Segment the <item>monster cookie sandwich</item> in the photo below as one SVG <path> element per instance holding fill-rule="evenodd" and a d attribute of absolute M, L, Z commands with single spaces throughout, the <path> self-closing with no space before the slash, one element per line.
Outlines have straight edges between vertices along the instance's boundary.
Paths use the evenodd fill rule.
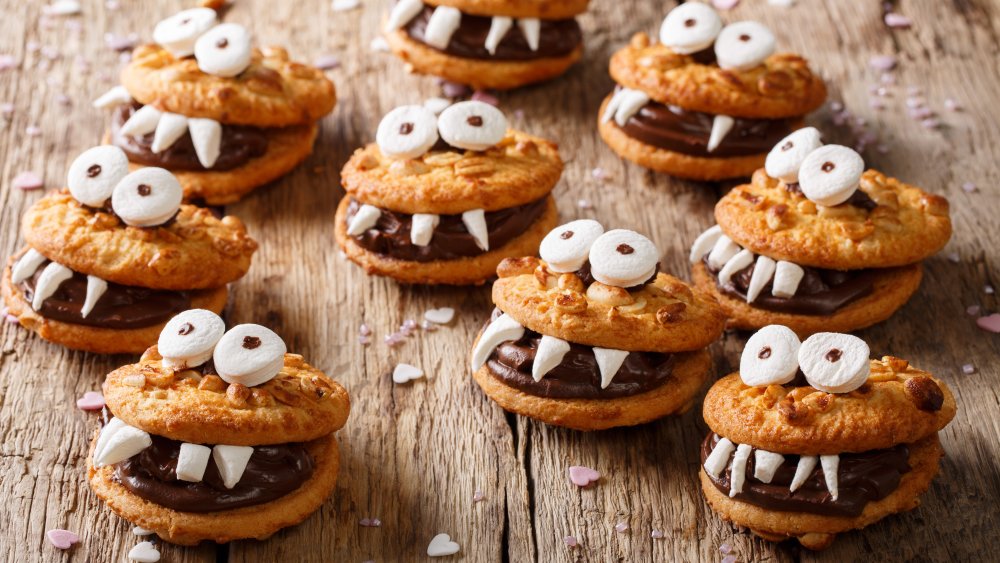
<path fill-rule="evenodd" d="M 342 182 L 347 194 L 339 205 L 335 222 L 336 239 L 348 257 L 371 274 L 386 275 L 405 283 L 448 284 L 479 284 L 493 276 L 502 258 L 533 254 L 542 238 L 557 222 L 557 211 L 550 193 L 561 176 L 563 165 L 555 143 L 509 128 L 503 112 L 488 104 L 470 100 L 451 105 L 438 116 L 422 106 L 400 106 L 385 116 L 378 128 L 376 142 L 356 151 L 341 171 Z"/>
<path fill-rule="evenodd" d="M 704 402 L 704 418 L 711 431 L 701 445 L 701 484 L 708 503 L 721 517 L 774 542 L 794 538 L 808 549 L 825 549 L 839 533 L 862 528 L 892 514 L 914 509 L 936 473 L 943 453 L 937 434 L 956 415 L 956 403 L 946 384 L 895 356 L 869 360 L 869 347 L 857 337 L 834 333 L 818 333 L 801 342 L 787 326 L 767 326 L 750 338 L 742 354 L 739 372 L 720 379 L 709 391 Z"/>
<path fill-rule="evenodd" d="M 96 494 L 118 515 L 172 543 L 191 545 L 206 540 L 222 543 L 239 539 L 264 539 L 284 527 L 297 524 L 318 509 L 332 493 L 339 468 L 338 445 L 333 433 L 344 425 L 350 411 L 347 391 L 298 355 L 286 353 L 286 346 L 279 336 L 263 326 L 243 323 L 226 331 L 223 320 L 208 310 L 189 310 L 169 320 L 156 345 L 148 349 L 137 364 L 124 366 L 109 374 L 102 388 L 110 415 L 94 438 L 87 461 L 89 484 Z"/>
<path fill-rule="evenodd" d="M 24 326 L 45 339 L 74 349 L 102 353 L 140 353 L 154 343 L 164 324 L 175 314 L 193 307 L 221 311 L 227 301 L 227 284 L 241 278 L 249 268 L 258 244 L 247 235 L 241 220 L 231 216 L 217 218 L 211 211 L 182 203 L 182 189 L 176 178 L 165 169 L 151 167 L 128 173 L 128 160 L 122 149 L 105 145 L 85 151 L 70 165 L 67 189 L 50 194 L 32 205 L 22 220 L 22 233 L 28 246 L 10 259 L 3 276 L 2 293 L 9 312 Z"/>
<path fill-rule="evenodd" d="M 399 0 L 393 7 L 385 24 L 386 39 L 394 53 L 419 73 L 435 75 L 450 81 L 481 89 L 510 89 L 560 76 L 581 57 L 583 49 L 582 32 L 574 17 L 586 11 L 588 0 L 560 0 L 556 1 L 528 0 L 427 0 Z"/>
<path fill-rule="evenodd" d="M 496 310 L 478 338 L 471 356 L 474 377 L 486 394 L 506 410 L 528 416 L 550 424 L 583 430 L 596 430 L 640 424 L 687 410 L 707 377 L 712 363 L 706 347 L 721 335 L 725 316 L 711 297 L 658 270 L 660 252 L 649 239 L 631 230 L 605 230 L 594 220 L 577 220 L 553 229 L 541 243 L 539 259 L 531 257 L 508 259 L 500 264 L 492 292 Z"/>
<path fill-rule="evenodd" d="M 716 225 L 701 235 L 692 246 L 693 278 L 699 287 L 714 294 L 728 314 L 731 328 L 754 329 L 771 324 L 786 325 L 802 336 L 821 331 L 849 332 L 883 321 L 904 305 L 918 288 L 922 274 L 921 261 L 940 250 L 952 235 L 948 201 L 871 169 L 865 172 L 862 157 L 848 147 L 821 144 L 817 130 L 805 127 L 779 142 L 768 156 L 766 168 L 755 173 L 750 184 L 738 186 L 721 199 L 715 209 Z"/>
<path fill-rule="evenodd" d="M 744 21 L 724 25 L 717 13 L 704 3 L 686 2 L 671 11 L 662 23 L 657 44 L 644 33 L 635 34 L 628 46 L 613 55 L 609 70 L 618 87 L 602 104 L 599 126 L 601 136 L 617 154 L 642 166 L 682 178 L 705 180 L 745 177 L 763 165 L 766 154 L 774 144 L 800 126 L 804 115 L 821 106 L 827 94 L 822 80 L 811 72 L 805 59 L 793 54 L 775 54 L 775 38 L 770 30 L 758 22 Z"/>
<path fill-rule="evenodd" d="M 234 202 L 254 189 L 286 174 L 310 154 L 318 131 L 318 121 L 334 108 L 335 88 L 319 69 L 291 61 L 285 49 L 277 47 L 254 48 L 249 31 L 237 24 L 217 24 L 215 11 L 208 8 L 188 9 L 158 23 L 153 34 L 155 43 L 138 47 L 121 74 L 122 83 L 94 102 L 95 106 L 113 108 L 105 141 L 125 150 L 133 168 L 151 166 L 169 169 L 178 177 L 187 200 L 201 200 L 212 205 Z"/>

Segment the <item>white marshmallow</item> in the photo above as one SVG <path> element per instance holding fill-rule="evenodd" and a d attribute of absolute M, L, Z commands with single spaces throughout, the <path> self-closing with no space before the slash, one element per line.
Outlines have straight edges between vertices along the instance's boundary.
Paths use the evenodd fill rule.
<path fill-rule="evenodd" d="M 386 26 L 388 31 L 396 31 L 411 21 L 423 10 L 424 6 L 422 0 L 399 0 L 392 9 L 389 15 Z"/>
<path fill-rule="evenodd" d="M 835 206 L 847 201 L 859 187 L 861 177 L 864 171 L 864 160 L 855 150 L 839 145 L 825 145 L 813 151 L 805 158 L 799 171 L 799 182 L 803 195 L 815 203 L 825 206 Z"/>
<path fill-rule="evenodd" d="M 114 434 L 126 426 L 127 426 L 125 422 L 117 417 L 112 417 L 102 428 L 93 452 L 93 458 L 96 460 L 101 454 L 109 441 Z"/>
<path fill-rule="evenodd" d="M 772 295 L 776 297 L 788 298 L 794 296 L 797 290 L 799 284 L 805 273 L 803 268 L 793 263 L 785 261 L 778 261 L 775 268 L 774 280 L 772 286 Z"/>
<path fill-rule="evenodd" d="M 714 9 L 705 4 L 694 2 L 687 2 L 680 5 L 670 11 L 664 19 L 659 30 L 659 38 L 660 42 L 675 52 L 681 54 L 691 54 L 707 48 L 713 44 L 723 27 L 722 20 Z"/>
<path fill-rule="evenodd" d="M 424 42 L 431 46 L 441 50 L 445 50 L 450 42 L 452 36 L 459 27 L 461 22 L 461 12 L 456 8 L 445 6 L 437 6 L 431 16 L 424 31 Z"/>
<path fill-rule="evenodd" d="M 765 170 L 768 176 L 779 179 L 787 183 L 798 183 L 799 171 L 807 156 L 813 151 L 822 146 L 821 135 L 815 127 L 805 127 L 790 134 L 777 143 L 771 150 L 767 156 L 765 164 Z"/>
<path fill-rule="evenodd" d="M 12 269 L 11 279 L 13 284 L 18 284 L 34 275 L 38 268 L 48 259 L 35 249 L 31 248 L 15 263 Z"/>
<path fill-rule="evenodd" d="M 155 131 L 163 112 L 150 105 L 144 105 L 133 113 L 131 117 L 123 124 L 120 130 L 123 135 L 136 137 L 140 137 Z"/>
<path fill-rule="evenodd" d="M 240 480 L 253 453 L 254 448 L 247 446 L 215 445 L 212 451 L 212 456 L 221 477 L 226 488 L 232 489 Z"/>
<path fill-rule="evenodd" d="M 133 100 L 132 96 L 124 86 L 119 85 L 111 88 L 106 92 L 92 102 L 92 107 L 99 109 L 105 109 L 132 102 Z"/>
<path fill-rule="evenodd" d="M 103 294 L 107 291 L 108 283 L 104 280 L 96 276 L 88 275 L 85 301 L 81 309 L 81 315 L 84 319 L 92 311 Z"/>
<path fill-rule="evenodd" d="M 435 116 L 439 114 L 449 107 L 453 103 L 449 99 L 441 97 L 431 97 L 424 101 L 423 107 L 431 111 Z M 437 135 L 436 122 L 434 128 L 435 135 Z"/>
<path fill-rule="evenodd" d="M 754 263 L 753 253 L 747 249 L 743 249 L 726 262 L 726 263 L 720 271 L 718 277 L 719 282 L 724 285 L 730 283 L 732 276 Z"/>
<path fill-rule="evenodd" d="M 487 50 L 491 55 L 495 54 L 496 48 L 509 31 L 513 24 L 513 19 L 505 16 L 494 16 L 491 21 L 491 25 L 487 36 L 485 40 L 484 45 Z"/>
<path fill-rule="evenodd" d="M 606 232 L 596 239 L 591 247 L 589 258 L 591 266 L 591 273 L 595 280 L 608 285 L 627 288 L 645 283 L 654 274 L 659 258 L 659 251 L 649 238 L 630 230 L 616 229 Z"/>
<path fill-rule="evenodd" d="M 529 47 L 533 51 L 537 51 L 539 47 L 540 35 L 540 19 L 536 18 L 523 18 L 517 20 L 517 24 L 523 35 Z"/>
<path fill-rule="evenodd" d="M 178 480 L 190 482 L 202 482 L 207 465 L 212 454 L 212 448 L 202 445 L 190 443 L 181 443 L 175 471 L 176 476 Z"/>
<path fill-rule="evenodd" d="M 163 168 L 147 167 L 130 173 L 119 181 L 112 192 L 112 207 L 121 220 L 130 226 L 147 227 L 161 225 L 173 217 L 179 209 L 183 196 L 183 191 L 179 182 L 173 174 Z"/>
<path fill-rule="evenodd" d="M 415 379 L 420 378 L 424 376 L 424 372 L 419 368 L 410 364 L 400 363 L 394 369 L 392 375 L 393 382 L 397 384 L 403 384 Z"/>
<path fill-rule="evenodd" d="M 351 236 L 359 236 L 375 225 L 381 216 L 381 212 L 379 208 L 368 204 L 365 204 L 360 207 L 352 218 L 348 226 L 347 234 Z"/>
<path fill-rule="evenodd" d="M 484 365 L 498 345 L 504 342 L 522 339 L 525 331 L 524 327 L 507 314 L 504 313 L 488 325 L 481 335 L 474 349 L 472 357 L 472 370 L 477 371 Z"/>
<path fill-rule="evenodd" d="M 188 121 L 186 117 L 179 114 L 167 112 L 163 112 L 155 130 L 153 141 L 151 145 L 151 150 L 154 154 L 158 154 L 170 147 L 188 131 Z"/>
<path fill-rule="evenodd" d="M 468 231 L 475 241 L 478 247 L 485 252 L 489 250 L 488 228 L 485 219 L 485 212 L 482 208 L 468 211 L 462 213 L 462 221 Z"/>
<path fill-rule="evenodd" d="M 438 118 L 433 111 L 423 106 L 413 105 L 408 105 L 395 108 L 391 111 L 381 120 L 376 133 L 376 142 L 381 152 L 390 158 L 405 159 L 417 158 L 431 149 L 438 140 Z"/>
<path fill-rule="evenodd" d="M 612 120 L 621 104 L 627 90 L 628 89 L 623 88 L 621 89 L 617 89 L 613 92 L 612 96 L 604 110 L 601 117 L 601 122 L 606 123 Z"/>
<path fill-rule="evenodd" d="M 478 101 L 464 101 L 452 105 L 443 111 L 438 118 L 438 130 L 442 138 L 449 144 L 455 147 L 475 151 L 482 151 L 492 147 L 499 143 L 505 137 L 508 127 L 508 123 L 504 113 L 492 105 Z"/>
<path fill-rule="evenodd" d="M 129 172 L 129 159 L 123 150 L 115 146 L 109 145 L 104 145 L 90 148 L 79 155 L 70 165 L 67 176 L 67 184 L 74 199 L 85 205 L 97 208 L 102 207 L 111 196 L 115 187 Z"/>
<path fill-rule="evenodd" d="M 775 38 L 772 32 L 765 26 L 757 22 L 749 21 L 731 23 L 723 28 L 716 39 L 714 47 L 718 64 L 721 68 L 742 71 L 751 69 L 763 63 L 775 50 Z"/>
<path fill-rule="evenodd" d="M 197 40 L 194 47 L 194 54 L 200 70 L 206 73 L 224 77 L 234 77 L 240 74 L 250 65 L 252 56 L 252 42 L 250 32 L 241 25 L 230 23 L 223 23 L 212 28 L 200 36 Z"/>
<path fill-rule="evenodd" d="M 863 340 L 853 335 L 836 333 L 817 333 L 804 340 L 798 352 L 798 363 L 811 387 L 829 393 L 847 393 L 856 389 L 867 381 L 870 371 L 870 349 Z"/>
<path fill-rule="evenodd" d="M 707 473 L 714 478 L 718 478 L 728 463 L 730 456 L 737 447 L 727 438 L 720 438 L 707 458 L 704 463 L 704 467 Z"/>
<path fill-rule="evenodd" d="M 194 54 L 195 43 L 199 37 L 213 27 L 216 22 L 216 12 L 209 8 L 195 8 L 182 11 L 159 22 L 155 27 L 153 33 L 153 40 L 179 59 Z"/>
<path fill-rule="evenodd" d="M 792 482 L 789 488 L 790 492 L 794 492 L 804 484 L 811 475 L 817 464 L 818 460 L 818 456 L 800 456 Z"/>
<path fill-rule="evenodd" d="M 411 221 L 411 226 L 410 237 L 411 243 L 417 246 L 427 246 L 432 239 L 434 232 L 440 221 L 439 215 L 433 214 L 413 214 Z"/>
<path fill-rule="evenodd" d="M 162 329 L 157 342 L 157 347 L 164 366 L 180 370 L 199 366 L 211 359 L 216 345 L 225 333 L 225 323 L 218 315 L 211 311 L 200 309 L 191 309 L 183 312 L 173 317 Z"/>
<path fill-rule="evenodd" d="M 115 464 L 130 458 L 144 450 L 153 443 L 148 433 L 130 425 L 124 424 L 112 433 L 103 445 L 99 453 L 95 451 L 93 462 L 95 468 Z M 108 430 L 110 424 L 104 428 Z"/>
<path fill-rule="evenodd" d="M 138 563 L 157 563 L 160 559 L 161 555 L 159 551 L 155 548 L 151 542 L 147 541 L 143 541 L 131 548 L 127 556 L 129 560 Z"/>
<path fill-rule="evenodd" d="M 754 478 L 764 483 L 770 484 L 776 472 L 784 462 L 784 455 L 759 449 L 754 451 L 755 458 L 754 471 Z"/>
<path fill-rule="evenodd" d="M 222 127 L 220 123 L 214 120 L 206 118 L 187 118 L 187 124 L 196 154 L 201 165 L 207 169 L 212 168 L 220 155 L 222 134 Z"/>
<path fill-rule="evenodd" d="M 746 467 L 752 448 L 749 444 L 740 444 L 737 448 L 731 465 L 729 498 L 731 498 L 742 492 L 745 481 L 746 473 Z"/>
<path fill-rule="evenodd" d="M 45 268 L 39 276 L 35 285 L 35 289 L 31 306 L 36 312 L 40 309 L 44 301 L 53 295 L 58 289 L 61 284 L 73 277 L 73 272 L 68 268 L 55 262 L 50 262 Z"/>
<path fill-rule="evenodd" d="M 752 386 L 783 385 L 793 380 L 798 372 L 798 357 L 800 342 L 794 331 L 782 325 L 770 325 L 762 328 L 750 337 L 742 352 L 739 371 L 741 379 L 745 385 Z"/>
<path fill-rule="evenodd" d="M 722 234 L 716 241 L 708 255 L 707 265 L 714 270 L 719 270 L 731 259 L 740 252 L 741 247 L 734 242 L 726 235 Z"/>
<path fill-rule="evenodd" d="M 535 356 L 532 366 L 532 377 L 536 382 L 540 381 L 547 373 L 559 365 L 570 349 L 570 344 L 564 340 L 554 337 L 542 334 Z"/>
<path fill-rule="evenodd" d="M 707 146 L 707 152 L 712 152 L 718 147 L 734 126 L 735 122 L 734 118 L 724 115 L 716 115 L 714 118 L 709 140 Z"/>
<path fill-rule="evenodd" d="M 830 494 L 835 502 L 839 496 L 838 483 L 839 455 L 821 455 L 820 461 L 824 476 L 825 483 Z"/>
<path fill-rule="evenodd" d="M 723 233 L 719 225 L 715 225 L 702 233 L 698 236 L 692 246 L 689 257 L 690 263 L 698 263 L 707 254 L 711 251 Z"/>
<path fill-rule="evenodd" d="M 598 367 L 600 371 L 602 380 L 600 388 L 604 389 L 608 387 L 619 370 L 629 353 L 628 351 L 596 347 L 593 350 Z"/>
<path fill-rule="evenodd" d="M 757 257 L 748 287 L 747 292 L 747 303 L 753 303 L 773 276 L 776 268 L 776 262 L 770 258 L 762 255 Z"/>
<path fill-rule="evenodd" d="M 284 364 L 284 357 L 287 350 L 285 343 L 277 334 L 265 327 L 254 324 L 242 324 L 234 327 L 224 334 L 215 347 L 213 354 L 214 365 L 220 377 L 228 383 L 237 383 L 250 387 L 262 384 L 274 378 L 281 370 Z"/>
<path fill-rule="evenodd" d="M 576 272 L 588 261 L 591 246 L 604 232 L 604 228 L 599 222 L 589 219 L 583 219 L 570 222 L 555 228 L 547 234 L 540 244 L 539 249 L 539 255 L 548 265 L 549 270 L 558 273 Z"/>

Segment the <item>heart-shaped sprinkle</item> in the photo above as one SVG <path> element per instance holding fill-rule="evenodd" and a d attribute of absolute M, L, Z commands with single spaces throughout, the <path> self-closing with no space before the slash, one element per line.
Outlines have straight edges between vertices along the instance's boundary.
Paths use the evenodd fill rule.
<path fill-rule="evenodd" d="M 601 478 L 601 474 L 595 470 L 591 468 L 583 466 L 571 466 L 568 470 L 570 481 L 575 485 L 579 487 L 587 487 L 596 482 Z"/>
<path fill-rule="evenodd" d="M 995 313 L 990 315 L 981 317 L 977 319 L 977 325 L 984 330 L 995 333 L 1000 333 L 1000 313 Z"/>
<path fill-rule="evenodd" d="M 77 407 L 82 410 L 99 410 L 105 407 L 105 401 L 103 396 L 100 392 L 88 391 L 80 398 L 76 402 Z"/>
<path fill-rule="evenodd" d="M 33 190 L 42 188 L 44 185 L 44 181 L 36 173 L 29 171 L 18 174 L 12 181 L 12 187 L 16 189 L 25 190 Z"/>
<path fill-rule="evenodd" d="M 455 312 L 454 308 L 445 307 L 441 308 L 427 310 L 424 315 L 424 318 L 429 321 L 436 324 L 448 324 L 453 320 Z"/>
<path fill-rule="evenodd" d="M 132 533 L 137 536 L 148 536 L 153 534 L 154 532 L 139 526 L 133 526 Z"/>
<path fill-rule="evenodd" d="M 451 540 L 450 536 L 445 533 L 441 533 L 433 537 L 427 549 L 427 555 L 433 557 L 452 555 L 456 553 L 460 550 L 459 544 Z"/>
<path fill-rule="evenodd" d="M 70 548 L 74 544 L 79 542 L 79 536 L 75 533 L 71 531 L 62 529 L 54 529 L 46 531 L 47 540 L 56 548 L 65 550 Z"/>
<path fill-rule="evenodd" d="M 128 554 L 128 559 L 134 561 L 141 563 L 156 563 L 160 558 L 160 552 L 154 547 L 152 543 L 148 541 L 144 541 L 139 543 L 130 550 Z"/>
<path fill-rule="evenodd" d="M 424 372 L 418 367 L 403 363 L 396 366 L 393 372 L 392 377 L 393 381 L 398 384 L 403 384 L 413 380 L 424 376 Z"/>

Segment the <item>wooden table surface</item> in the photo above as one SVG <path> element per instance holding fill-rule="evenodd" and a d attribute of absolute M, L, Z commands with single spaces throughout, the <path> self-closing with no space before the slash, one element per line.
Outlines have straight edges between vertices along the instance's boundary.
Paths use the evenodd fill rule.
<path fill-rule="evenodd" d="M 463 561 L 713 561 L 728 544 L 739 561 L 992 559 L 1000 542 L 1000 437 L 997 358 L 1000 337 L 978 329 L 966 307 L 996 311 L 996 297 L 985 288 L 998 277 L 998 114 L 1000 5 L 986 0 L 906 1 L 893 7 L 913 20 L 911 29 L 887 28 L 880 1 L 801 0 L 792 8 L 773 7 L 763 0 L 745 0 L 724 19 L 760 19 L 775 31 L 780 48 L 803 53 L 826 78 L 831 97 L 853 112 L 848 120 L 828 107 L 809 118 L 833 138 L 848 142 L 869 130 L 879 136 L 864 152 L 868 164 L 950 198 L 956 235 L 943 253 L 927 261 L 924 284 L 909 304 L 887 323 L 862 332 L 876 357 L 891 352 L 948 381 L 960 405 L 957 417 L 941 434 L 946 453 L 939 475 L 917 510 L 840 537 L 829 551 L 817 554 L 764 542 L 723 522 L 708 509 L 697 486 L 698 445 L 707 430 L 698 410 L 640 427 L 591 434 L 558 429 L 505 413 L 482 394 L 469 375 L 466 358 L 474 334 L 491 309 L 488 289 L 407 287 L 365 275 L 335 250 L 332 219 L 341 191 L 338 171 L 355 148 L 373 139 L 380 116 L 395 106 L 440 95 L 434 78 L 408 75 L 399 60 L 371 49 L 385 1 L 366 0 L 360 9 L 334 13 L 329 0 L 237 0 L 225 19 L 250 26 L 261 43 L 284 43 L 300 61 L 335 54 L 344 64 L 331 72 L 340 98 L 309 160 L 290 176 L 226 210 L 242 218 L 261 245 L 248 276 L 232 287 L 228 322 L 256 322 L 273 327 L 289 345 L 347 387 L 353 400 L 350 421 L 340 433 L 342 470 L 333 498 L 305 522 L 266 541 L 183 548 L 161 544 L 164 561 L 420 561 L 432 536 L 444 531 L 460 544 Z M 85 484 L 84 452 L 98 418 L 75 408 L 76 397 L 98 388 L 106 372 L 135 358 L 79 354 L 45 342 L 15 325 L 2 323 L 0 347 L 0 557 L 9 560 L 121 561 L 137 540 L 126 523 L 103 506 Z M 41 3 L 1 0 L 0 54 L 12 54 L 19 67 L 0 72 L 0 101 L 14 108 L 0 123 L 0 254 L 5 257 L 20 248 L 19 217 L 43 192 L 12 189 L 12 178 L 29 169 L 44 176 L 47 188 L 61 187 L 70 161 L 100 139 L 106 117 L 88 102 L 114 84 L 120 56 L 106 45 L 106 33 L 149 39 L 154 22 L 193 2 L 121 0 L 119 9 L 109 9 L 103 0 L 84 0 L 82 16 L 44 20 Z M 567 168 L 556 192 L 563 220 L 593 216 L 609 227 L 630 227 L 647 234 L 662 247 L 665 270 L 687 277 L 686 251 L 696 235 L 712 224 L 712 206 L 729 185 L 707 185 L 671 179 L 622 162 L 597 138 L 595 123 L 598 104 L 613 85 L 605 70 L 610 54 L 639 29 L 655 33 L 671 2 L 597 0 L 581 19 L 588 49 L 583 62 L 558 81 L 499 97 L 515 126 L 559 141 Z M 456 307 L 457 321 L 435 332 L 421 332 L 394 349 L 381 339 L 431 307 Z M 942 126 L 930 130 L 906 113 L 909 87 L 920 87 Z M 735 366 L 746 335 L 730 334 L 712 348 L 720 376 Z M 879 54 L 895 54 L 900 62 L 884 97 L 869 92 L 881 82 L 868 59 Z M 566 479 L 569 465 L 590 465 L 605 476 L 598 486 L 580 491 Z M 388 375 L 399 361 L 418 365 L 431 375 L 428 380 L 395 386 Z M 44 538 L 52 527 L 77 531 L 82 542 L 67 553 L 56 550 Z M 371 346 L 358 343 L 358 326 L 364 321 L 375 331 Z M 380 518 L 381 527 L 359 527 L 361 518 Z M 962 111 L 945 110 L 947 97 L 959 102 Z M 576 550 L 563 544 L 570 534 L 580 541 Z M 971 194 L 961 187 L 968 181 L 980 187 Z M 853 116 L 867 120 L 863 132 Z"/>

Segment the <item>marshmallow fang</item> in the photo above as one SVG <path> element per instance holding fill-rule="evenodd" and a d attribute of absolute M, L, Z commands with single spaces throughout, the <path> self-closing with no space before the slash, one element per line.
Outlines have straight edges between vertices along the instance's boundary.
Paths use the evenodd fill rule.
<path fill-rule="evenodd" d="M 776 262 L 772 259 L 762 255 L 757 257 L 756 261 L 747 290 L 747 303 L 753 303 L 773 276 L 776 268 Z"/>
<path fill-rule="evenodd" d="M 239 482 L 253 453 L 254 448 L 247 446 L 215 445 L 212 451 L 212 456 L 217 468 L 226 488 L 231 489 Z"/>
<path fill-rule="evenodd" d="M 819 457 L 824 475 L 825 483 L 833 501 L 835 501 L 839 498 L 838 483 L 839 455 L 823 455 Z"/>
<path fill-rule="evenodd" d="M 509 341 L 515 341 L 522 338 L 525 331 L 524 327 L 507 314 L 504 313 L 488 325 L 480 337 L 473 352 L 472 363 L 472 370 L 476 371 L 482 367 L 499 344 Z"/>
<path fill-rule="evenodd" d="M 435 214 L 414 214 L 412 217 L 410 237 L 411 243 L 417 246 L 427 246 L 432 239 L 434 232 L 440 221 L 440 217 Z"/>
<path fill-rule="evenodd" d="M 119 85 L 112 88 L 100 96 L 92 102 L 92 106 L 97 109 L 105 109 L 132 102 L 133 98 L 124 86 Z"/>
<path fill-rule="evenodd" d="M 376 207 L 368 204 L 364 204 L 358 209 L 348 226 L 347 234 L 351 236 L 359 236 L 375 225 L 381 216 L 381 211 Z"/>
<path fill-rule="evenodd" d="M 494 55 L 497 47 L 512 26 L 513 22 L 512 18 L 503 16 L 494 16 L 491 21 L 491 25 L 487 36 L 484 45 L 488 52 L 492 55 Z"/>
<path fill-rule="evenodd" d="M 522 19 L 518 19 L 517 23 L 529 47 L 533 51 L 537 51 L 539 47 L 540 35 L 540 19 L 536 18 L 526 18 Z"/>
<path fill-rule="evenodd" d="M 724 285 L 730 283 L 732 276 L 738 272 L 748 267 L 754 263 L 753 257 L 753 253 L 747 249 L 743 249 L 726 262 L 719 274 L 718 279 Z"/>
<path fill-rule="evenodd" d="M 730 477 L 731 484 L 729 493 L 729 497 L 732 498 L 737 494 L 742 493 L 746 475 L 746 467 L 752 448 L 749 444 L 740 444 L 737 449 L 732 461 Z"/>
<path fill-rule="evenodd" d="M 100 452 L 95 451 L 93 463 L 95 468 L 115 464 L 130 458 L 144 450 L 153 443 L 148 433 L 135 427 L 123 423 L 121 427 L 112 433 L 103 446 Z M 109 429 L 110 424 L 104 428 Z"/>
<path fill-rule="evenodd" d="M 818 456 L 801 456 L 797 465 L 795 473 L 791 484 L 789 488 L 790 492 L 794 492 L 802 486 L 807 480 L 817 465 L 818 460 Z"/>
<path fill-rule="evenodd" d="M 101 454 L 109 441 L 113 435 L 126 426 L 125 422 L 118 418 L 114 417 L 105 424 L 100 433 L 93 452 L 93 458 L 96 460 Z"/>
<path fill-rule="evenodd" d="M 51 262 L 45 268 L 40 275 L 35 285 L 35 291 L 31 305 L 32 309 L 36 311 L 40 310 L 44 301 L 53 295 L 58 289 L 61 284 L 73 277 L 73 272 L 68 268 L 55 262 Z"/>
<path fill-rule="evenodd" d="M 717 479 L 728 463 L 730 456 L 737 447 L 727 438 L 720 438 L 705 461 L 704 468 L 709 475 Z"/>
<path fill-rule="evenodd" d="M 717 270 L 721 270 L 724 265 L 737 254 L 740 252 L 741 248 L 726 235 L 724 234 L 718 237 L 714 245 L 709 253 L 707 262 L 710 268 Z"/>
<path fill-rule="evenodd" d="M 203 478 L 207 465 L 212 454 L 212 449 L 207 446 L 189 443 L 181 443 L 175 471 L 176 476 L 178 480 L 190 482 L 201 482 Z"/>
<path fill-rule="evenodd" d="M 120 130 L 123 135 L 139 137 L 155 131 L 162 115 L 161 111 L 150 105 L 144 105 L 135 112 L 122 126 Z"/>
<path fill-rule="evenodd" d="M 422 0 L 400 0 L 392 9 L 388 18 L 387 27 L 387 31 L 395 31 L 407 24 L 423 10 L 424 6 Z"/>
<path fill-rule="evenodd" d="M 714 118 L 709 140 L 707 146 L 707 152 L 712 152 L 718 147 L 734 126 L 735 120 L 731 117 L 723 115 L 716 115 Z"/>
<path fill-rule="evenodd" d="M 776 472 L 784 462 L 784 455 L 759 449 L 754 451 L 755 458 L 754 471 L 754 478 L 762 482 L 767 484 L 771 483 Z"/>
<path fill-rule="evenodd" d="M 106 291 L 108 287 L 108 283 L 104 280 L 98 277 L 91 275 L 87 275 L 87 281 L 86 296 L 85 301 L 81 309 L 81 315 L 84 319 L 92 311 L 101 297 Z"/>
<path fill-rule="evenodd" d="M 614 118 L 617 125 L 624 127 L 630 118 L 634 116 L 644 106 L 649 103 L 650 97 L 642 91 L 626 89 L 622 91 L 622 96 L 615 112 Z"/>
<path fill-rule="evenodd" d="M 206 118 L 187 118 L 187 125 L 198 160 L 204 168 L 209 169 L 213 167 L 219 157 L 221 149 L 222 126 L 219 122 Z"/>
<path fill-rule="evenodd" d="M 689 258 L 692 264 L 698 262 L 707 254 L 709 254 L 719 239 L 723 235 L 720 225 L 715 225 L 699 235 L 693 244 Z"/>
<path fill-rule="evenodd" d="M 154 154 L 158 154 L 170 147 L 187 132 L 188 126 L 188 121 L 186 117 L 179 114 L 163 112 L 155 130 L 154 138 L 151 146 L 151 150 Z"/>
<path fill-rule="evenodd" d="M 550 371 L 559 365 L 570 349 L 570 344 L 567 342 L 558 338 L 545 335 L 542 335 L 532 366 L 532 376 L 535 382 L 540 381 Z"/>
<path fill-rule="evenodd" d="M 489 250 L 488 228 L 485 219 L 485 212 L 482 208 L 462 213 L 462 219 L 463 223 L 470 234 L 474 239 L 478 247 L 485 252 Z"/>
<path fill-rule="evenodd" d="M 461 22 L 461 12 L 456 8 L 445 6 L 438 6 L 432 14 L 425 29 L 424 41 L 429 45 L 438 49 L 443 50 L 447 48 L 452 36 L 459 27 Z"/>
<path fill-rule="evenodd" d="M 610 384 L 622 365 L 629 353 L 628 351 L 594 347 L 593 351 L 602 377 L 601 388 L 606 389 Z"/>
<path fill-rule="evenodd" d="M 805 273 L 803 268 L 793 263 L 785 261 L 778 261 L 776 265 L 771 294 L 776 297 L 789 298 L 795 295 L 798 287 Z"/>
<path fill-rule="evenodd" d="M 18 261 L 14 266 L 12 270 L 12 284 L 18 284 L 32 276 L 47 259 L 34 249 L 29 249 Z"/>

